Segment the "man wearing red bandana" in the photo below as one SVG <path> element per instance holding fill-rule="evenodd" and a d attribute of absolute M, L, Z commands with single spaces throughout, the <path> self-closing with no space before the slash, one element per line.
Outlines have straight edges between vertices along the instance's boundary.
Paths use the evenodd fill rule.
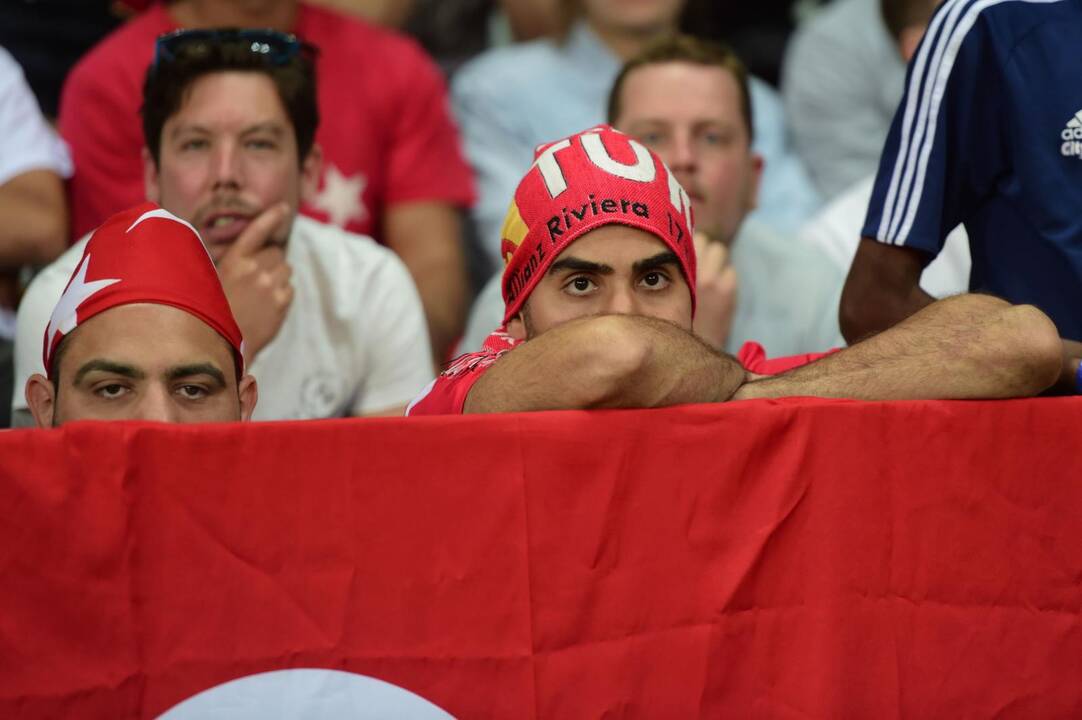
<path fill-rule="evenodd" d="M 214 265 L 196 231 L 187 223 L 150 202 L 111 217 L 90 237 L 77 268 L 54 311 L 44 335 L 43 362 L 47 375 L 35 374 L 26 382 L 26 400 L 38 427 L 49 427 L 75 420 L 142 420 L 168 422 L 205 422 L 249 420 L 257 400 L 255 378 L 245 373 L 242 337 L 223 290 Z"/>
<path fill-rule="evenodd" d="M 482 351 L 460 357 L 409 406 L 408 415 L 598 408 L 643 407 L 799 395 L 864 399 L 991 398 L 1033 395 L 1047 388 L 1059 373 L 1061 361 L 1055 327 L 1043 313 L 1029 306 L 1013 306 L 989 296 L 965 295 L 940 301 L 889 331 L 835 353 L 768 360 L 755 345 L 741 351 L 740 360 L 712 349 L 692 333 L 696 273 L 690 201 L 680 184 L 655 154 L 633 139 L 604 125 L 537 148 L 534 163 L 519 184 L 502 228 L 504 326 L 488 338 Z"/>

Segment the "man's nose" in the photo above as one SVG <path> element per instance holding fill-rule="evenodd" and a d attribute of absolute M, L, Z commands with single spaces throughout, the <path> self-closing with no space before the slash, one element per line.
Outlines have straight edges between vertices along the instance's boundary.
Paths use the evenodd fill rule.
<path fill-rule="evenodd" d="M 215 187 L 239 187 L 241 183 L 240 150 L 232 143 L 224 142 L 218 144 L 213 154 L 213 174 Z"/>
<path fill-rule="evenodd" d="M 638 298 L 632 287 L 620 287 L 612 290 L 606 298 L 606 305 L 603 311 L 607 314 L 639 314 Z"/>
<path fill-rule="evenodd" d="M 180 421 L 175 402 L 169 389 L 165 387 L 154 386 L 149 388 L 144 392 L 136 409 L 135 415 L 130 419 L 158 422 L 176 423 Z"/>
<path fill-rule="evenodd" d="M 674 134 L 668 148 L 667 157 L 662 158 L 676 175 L 678 180 L 684 180 L 680 176 L 694 171 L 697 161 L 694 144 L 689 133 L 680 132 Z"/>

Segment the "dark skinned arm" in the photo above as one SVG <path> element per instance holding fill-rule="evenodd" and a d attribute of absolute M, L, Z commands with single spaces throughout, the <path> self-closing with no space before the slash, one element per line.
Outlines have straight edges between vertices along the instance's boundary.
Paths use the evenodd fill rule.
<path fill-rule="evenodd" d="M 632 315 L 602 315 L 583 318 L 560 325 L 520 345 L 493 365 L 469 392 L 464 409 L 466 413 L 513 412 L 565 409 L 660 407 L 685 403 L 721 402 L 729 399 L 747 375 L 735 358 L 718 353 L 683 328 L 662 320 Z"/>
<path fill-rule="evenodd" d="M 920 251 L 881 243 L 869 238 L 862 238 L 844 285 L 839 310 L 839 321 L 843 337 L 851 344 L 895 325 L 933 302 L 933 298 L 920 288 L 919 281 L 927 259 Z"/>

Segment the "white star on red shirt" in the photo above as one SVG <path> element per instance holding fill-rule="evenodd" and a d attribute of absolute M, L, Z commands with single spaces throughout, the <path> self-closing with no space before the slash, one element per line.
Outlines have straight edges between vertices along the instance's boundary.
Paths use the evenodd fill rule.
<path fill-rule="evenodd" d="M 342 228 L 352 221 L 363 221 L 368 215 L 361 198 L 367 183 L 363 172 L 348 177 L 344 175 L 332 164 L 327 164 L 323 187 L 312 201 L 312 206 L 327 213 L 330 223 Z"/>

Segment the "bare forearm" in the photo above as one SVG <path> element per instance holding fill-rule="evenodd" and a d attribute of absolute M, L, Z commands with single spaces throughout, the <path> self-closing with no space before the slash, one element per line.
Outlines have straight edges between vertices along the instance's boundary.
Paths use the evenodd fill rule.
<path fill-rule="evenodd" d="M 5 219 L 0 225 L 0 268 L 15 268 L 25 265 L 44 265 L 56 258 L 66 247 L 68 218 L 61 180 L 54 172 L 40 170 L 25 173 L 0 186 L 0 218 Z"/>
<path fill-rule="evenodd" d="M 508 412 L 565 409 L 657 407 L 686 403 L 726 401 L 745 379 L 744 369 L 731 357 L 717 353 L 689 333 L 665 321 L 635 316 L 605 315 L 579 319 L 560 326 L 530 340 L 499 360 L 470 391 L 465 408 L 466 412 Z"/>
<path fill-rule="evenodd" d="M 434 358 L 438 365 L 444 362 L 464 329 L 467 307 L 468 286 L 457 209 L 433 203 L 417 203 L 392 210 L 388 215 L 387 232 L 387 244 L 399 255 L 416 284 L 427 319 Z"/>
<path fill-rule="evenodd" d="M 919 287 L 919 280 L 923 271 L 923 258 L 917 251 L 881 244 L 871 239 L 863 238 L 843 288 L 839 311 L 839 322 L 844 338 L 851 344 L 895 325 L 932 303 L 934 299 Z"/>
<path fill-rule="evenodd" d="M 1003 398 L 1035 395 L 1049 386 L 1060 372 L 1062 349 L 1053 324 L 1042 312 L 1030 306 L 1013 306 L 990 296 L 962 295 L 934 303 L 894 327 L 853 346 L 784 375 L 749 382 L 736 393 L 737 399 L 802 395 L 873 400 Z"/>

